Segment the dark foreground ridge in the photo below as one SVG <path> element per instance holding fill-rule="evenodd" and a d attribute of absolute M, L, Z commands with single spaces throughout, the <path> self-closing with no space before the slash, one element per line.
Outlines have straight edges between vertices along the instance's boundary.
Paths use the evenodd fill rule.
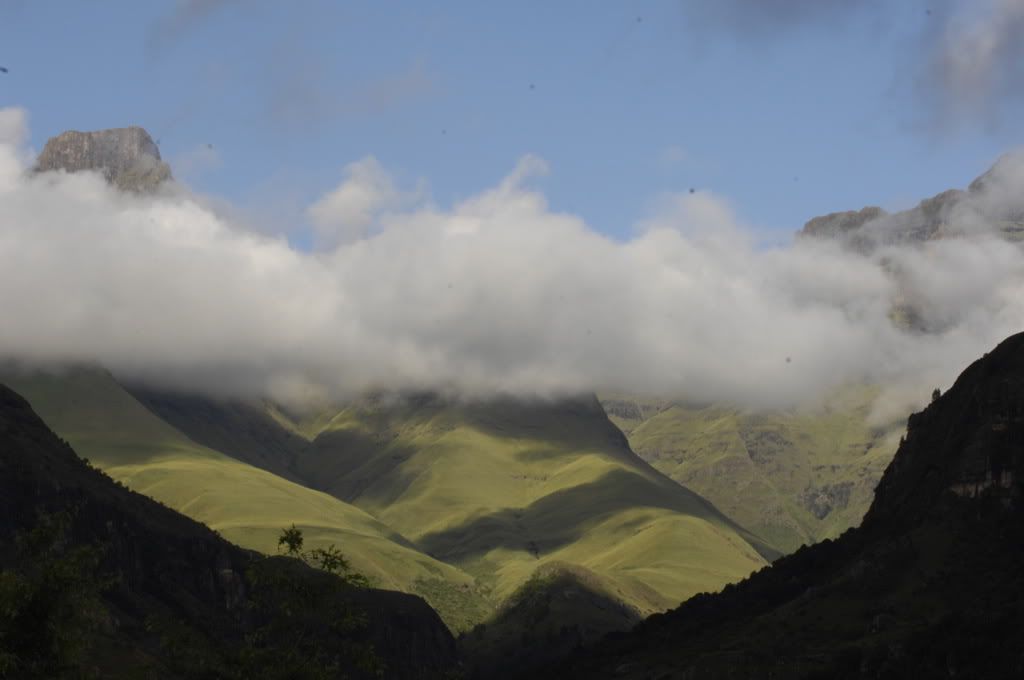
<path fill-rule="evenodd" d="M 86 132 L 67 131 L 49 139 L 38 159 L 36 168 L 38 172 L 56 171 L 77 172 L 91 170 L 100 172 L 108 182 L 121 189 L 139 192 L 152 192 L 162 183 L 171 179 L 170 167 L 162 161 L 158 147 L 146 130 L 139 126 Z"/>
<path fill-rule="evenodd" d="M 425 678 L 446 677 L 456 664 L 454 640 L 434 611 L 415 595 L 347 586 L 337 577 L 284 557 L 267 558 L 230 544 L 208 528 L 118 484 L 83 461 L 45 426 L 22 398 L 0 384 L 0 678 L 98 677 L 103 678 Z"/>
<path fill-rule="evenodd" d="M 838 539 L 802 549 L 716 595 L 698 595 L 668 613 L 652 616 L 629 633 L 611 637 L 581 652 L 549 677 L 662 679 L 685 678 L 1024 678 L 1024 525 L 1024 333 L 1012 336 L 963 372 L 949 392 L 909 419 L 907 435 L 877 488 L 875 499 L 861 527 L 849 530 Z"/>

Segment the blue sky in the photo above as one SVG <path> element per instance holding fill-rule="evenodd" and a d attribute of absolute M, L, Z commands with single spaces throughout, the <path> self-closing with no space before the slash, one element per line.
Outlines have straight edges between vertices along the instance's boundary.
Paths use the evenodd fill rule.
<path fill-rule="evenodd" d="M 548 160 L 551 174 L 536 181 L 554 208 L 579 215 L 598 231 L 625 239 L 663 193 L 706 189 L 726 198 L 766 241 L 785 239 L 812 215 L 875 204 L 898 209 L 949 187 L 963 187 L 998 156 L 1024 141 L 1024 130 L 1010 123 L 1019 112 L 1018 100 L 980 93 L 977 105 L 949 117 L 944 110 L 962 91 L 934 94 L 926 78 L 936 37 L 956 27 L 957 3 L 919 0 L 834 2 L 726 0 L 717 4 L 679 1 L 607 2 L 233 2 L 226 0 L 63 2 L 0 2 L 0 64 L 10 69 L 0 80 L 0 104 L 27 108 L 35 149 L 61 130 L 143 125 L 154 135 L 179 176 L 200 192 L 226 198 L 243 212 L 275 229 L 302 228 L 305 207 L 341 182 L 345 165 L 372 154 L 407 189 L 425 180 L 435 201 L 445 206 L 495 184 L 528 152 Z"/>

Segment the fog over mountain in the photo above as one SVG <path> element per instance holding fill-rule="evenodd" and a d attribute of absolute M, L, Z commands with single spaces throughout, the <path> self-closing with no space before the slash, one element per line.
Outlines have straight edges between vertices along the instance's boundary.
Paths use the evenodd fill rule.
<path fill-rule="evenodd" d="M 866 254 L 835 239 L 796 239 L 791 245 L 766 247 L 732 214 L 727 199 L 705 192 L 665 196 L 625 243 L 600 235 L 577 216 L 552 211 L 534 180 L 548 170 L 540 158 L 525 157 L 491 188 L 450 206 L 436 205 L 423 185 L 403 188 L 371 157 L 350 165 L 339 186 L 308 209 L 321 247 L 308 251 L 245 227 L 178 185 L 149 196 L 119 192 L 94 173 L 29 173 L 33 154 L 25 148 L 27 113 L 18 109 L 0 109 L 0 265 L 6 279 L 0 291 L 0 354 L 40 362 L 96 361 L 121 377 L 223 393 L 294 399 L 316 394 L 345 395 L 371 388 L 428 388 L 472 395 L 503 393 L 541 396 L 613 388 L 774 407 L 811 399 L 847 381 L 879 381 L 891 386 L 882 401 L 900 410 L 926 399 L 932 387 L 948 385 L 964 364 L 1024 325 L 1024 261 L 1019 246 L 1003 238 L 997 218 L 1018 211 L 1024 172 L 1014 156 L 994 168 L 987 187 L 971 193 L 969 228 L 947 238 L 881 244 Z M 896 312 L 908 299 L 934 325 L 910 326 Z"/>

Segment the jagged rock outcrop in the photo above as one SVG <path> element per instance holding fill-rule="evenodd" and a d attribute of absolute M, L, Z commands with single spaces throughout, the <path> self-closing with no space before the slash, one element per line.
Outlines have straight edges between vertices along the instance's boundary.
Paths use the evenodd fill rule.
<path fill-rule="evenodd" d="M 810 219 L 797 234 L 798 238 L 837 239 L 855 251 L 868 252 L 881 245 L 921 242 L 982 231 L 996 234 L 1008 240 L 1017 241 L 1024 239 L 1024 158 L 1024 151 L 1004 155 L 987 171 L 971 183 L 966 191 L 952 189 L 923 200 L 914 208 L 890 214 L 878 207 L 866 207 L 861 210 L 834 213 Z"/>
<path fill-rule="evenodd" d="M 951 389 L 909 420 L 907 434 L 877 488 L 875 499 L 862 525 L 833 540 L 803 548 L 718 594 L 698 595 L 668 613 L 650 617 L 628 634 L 610 637 L 578 654 L 550 677 L 575 678 L 731 678 L 1020 678 L 1024 671 L 1024 543 L 1024 333 L 1009 338 L 965 370 Z"/>
<path fill-rule="evenodd" d="M 806 223 L 800 235 L 818 237 L 838 237 L 863 226 L 869 222 L 885 216 L 889 213 L 878 207 L 870 206 L 857 211 L 849 211 L 837 212 L 813 218 Z"/>
<path fill-rule="evenodd" d="M 62 170 L 67 172 L 96 171 L 102 173 L 106 180 L 119 189 L 140 192 L 150 192 L 172 177 L 170 167 L 161 160 L 159 149 L 149 134 L 142 127 L 132 127 L 109 129 L 89 132 L 67 131 L 49 139 L 38 159 L 36 168 L 38 172 Z"/>

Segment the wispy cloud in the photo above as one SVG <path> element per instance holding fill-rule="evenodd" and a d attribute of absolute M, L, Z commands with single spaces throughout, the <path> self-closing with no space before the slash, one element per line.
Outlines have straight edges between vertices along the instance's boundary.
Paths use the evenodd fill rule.
<path fill-rule="evenodd" d="M 929 33 L 925 65 L 921 79 L 924 93 L 937 105 L 945 117 L 944 122 L 953 124 L 980 117 L 986 122 L 992 122 L 999 117 L 1001 105 L 1008 102 L 1021 101 L 1024 91 L 1024 0 L 983 0 L 966 4 L 957 4 L 943 8 L 938 26 Z"/>
<path fill-rule="evenodd" d="M 422 62 L 416 61 L 404 70 L 354 83 L 341 81 L 330 73 L 311 55 L 304 57 L 293 55 L 272 65 L 267 103 L 270 118 L 277 123 L 299 127 L 335 122 L 342 118 L 374 116 L 432 94 L 437 88 L 436 79 Z"/>
<path fill-rule="evenodd" d="M 239 4 L 239 0 L 176 0 L 173 10 L 159 19 L 150 26 L 147 38 L 147 48 L 151 56 L 155 56 L 180 39 L 187 33 L 208 19 L 215 14 L 231 5 Z"/>
<path fill-rule="evenodd" d="M 210 143 L 202 143 L 176 155 L 170 161 L 177 178 L 190 182 L 195 181 L 203 175 L 219 168 L 224 164 L 220 151 Z"/>
<path fill-rule="evenodd" d="M 993 122 L 1008 104 L 1021 100 L 1024 82 L 1024 0 L 923 0 L 911 3 L 886 3 L 879 0 L 721 0 L 713 3 L 685 2 L 679 5 L 690 22 L 715 35 L 730 34 L 743 40 L 774 41 L 790 40 L 794 30 L 811 30 L 828 35 L 855 30 L 864 31 L 866 50 L 877 36 L 888 32 L 906 42 L 900 51 L 901 60 L 892 64 L 897 89 L 910 91 L 926 114 L 930 124 L 948 128 L 967 122 Z M 911 23 L 894 32 L 888 22 L 894 15 Z"/>

